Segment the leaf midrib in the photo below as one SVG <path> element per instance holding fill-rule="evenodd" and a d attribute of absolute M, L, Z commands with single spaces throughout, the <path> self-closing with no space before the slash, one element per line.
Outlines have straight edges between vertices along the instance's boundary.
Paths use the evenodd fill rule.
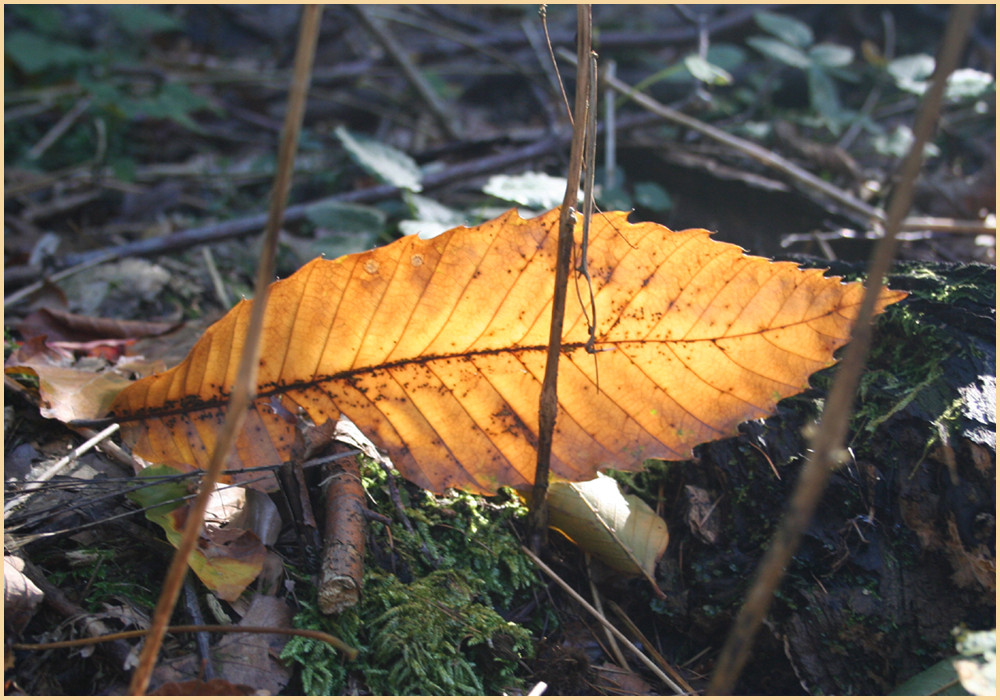
<path fill-rule="evenodd" d="M 537 345 L 479 349 L 460 352 L 426 355 L 384 362 L 379 364 L 352 368 L 328 375 L 314 375 L 310 379 L 280 384 L 268 383 L 261 386 L 256 395 L 256 399 L 280 396 L 291 391 L 306 389 L 320 385 L 352 378 L 356 376 L 397 368 L 458 359 L 465 360 L 478 357 L 539 352 L 548 352 L 547 343 Z M 220 392 L 215 399 L 206 400 L 190 395 L 168 400 L 163 407 L 155 410 L 134 412 L 126 415 L 112 417 L 120 423 L 131 422 L 222 408 L 228 404 L 229 393 Z M 680 343 L 713 342 L 757 335 L 767 332 L 777 331 L 812 322 L 827 314 L 791 323 L 751 332 L 714 337 L 673 339 L 632 339 L 598 342 L 598 353 L 601 345 L 617 345 L 621 343 Z M 564 354 L 587 348 L 587 342 L 576 341 L 561 344 Z"/>

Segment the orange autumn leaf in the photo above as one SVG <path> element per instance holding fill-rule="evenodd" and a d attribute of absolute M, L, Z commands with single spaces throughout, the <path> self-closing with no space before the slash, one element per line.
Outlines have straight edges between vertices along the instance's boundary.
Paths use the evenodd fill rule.
<path fill-rule="evenodd" d="M 258 395 L 227 466 L 237 469 L 279 463 L 291 456 L 299 410 L 318 424 L 345 414 L 388 453 L 405 478 L 436 492 L 452 487 L 493 494 L 500 486 L 524 488 L 533 482 L 540 388 L 544 370 L 551 311 L 559 210 L 525 221 L 514 211 L 474 228 L 459 227 L 427 241 L 411 235 L 374 250 L 330 260 L 317 259 L 271 287 L 262 342 Z M 715 241 L 702 229 L 675 232 L 653 223 L 628 224 L 625 212 L 595 215 L 591 226 L 588 262 L 596 311 L 595 342 L 589 351 L 589 289 L 576 279 L 584 304 L 572 289 L 566 310 L 558 386 L 559 409 L 552 451 L 552 473 L 571 482 L 593 478 L 598 468 L 637 469 L 645 458 L 685 459 L 696 444 L 735 434 L 738 423 L 770 414 L 779 400 L 804 390 L 812 373 L 833 363 L 833 352 L 846 343 L 864 291 L 861 285 L 824 277 L 822 271 L 745 255 L 739 247 Z M 203 469 L 213 449 L 242 348 L 252 302 L 244 301 L 207 331 L 180 366 L 138 381 L 120 394 L 110 410 L 139 455 L 154 461 Z M 903 298 L 903 292 L 883 291 L 878 309 Z"/>

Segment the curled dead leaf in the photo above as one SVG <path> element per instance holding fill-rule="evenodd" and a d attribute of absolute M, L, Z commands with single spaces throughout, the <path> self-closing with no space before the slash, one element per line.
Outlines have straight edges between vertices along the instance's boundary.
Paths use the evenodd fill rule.
<path fill-rule="evenodd" d="M 553 482 L 549 487 L 547 499 L 550 526 L 563 533 L 580 548 L 596 557 L 609 566 L 621 572 L 634 575 L 643 573 L 648 577 L 652 577 L 655 565 L 666 549 L 669 539 L 667 525 L 646 503 L 636 496 L 623 494 L 618 482 L 603 473 L 595 479 L 579 483 Z"/>
<path fill-rule="evenodd" d="M 267 552 L 266 548 L 253 532 L 233 527 L 211 527 L 205 528 L 189 561 L 191 568 L 207 587 L 217 593 L 224 601 L 235 601 L 260 573 L 265 563 Z M 129 498 L 145 508 L 147 519 L 163 528 L 167 539 L 176 548 L 181 540 L 189 508 L 189 503 L 177 503 L 187 495 L 184 484 L 175 480 L 165 480 L 127 494 Z M 142 475 L 150 479 L 177 474 L 176 470 L 159 464 L 143 470 Z"/>

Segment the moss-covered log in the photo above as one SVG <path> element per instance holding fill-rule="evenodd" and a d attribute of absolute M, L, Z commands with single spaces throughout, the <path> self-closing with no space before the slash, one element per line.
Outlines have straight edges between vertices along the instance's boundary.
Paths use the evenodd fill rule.
<path fill-rule="evenodd" d="M 876 343 L 864 377 L 850 435 L 851 461 L 833 476 L 817 515 L 781 589 L 738 692 L 822 692 L 826 694 L 882 694 L 954 651 L 953 628 L 990 629 L 995 626 L 995 297 L 995 269 L 984 265 L 902 264 L 889 283 L 912 294 L 878 320 Z M 673 639 L 675 657 L 682 661 L 708 646 L 718 649 L 792 489 L 807 445 L 802 433 L 818 415 L 833 372 L 814 376 L 815 390 L 783 402 L 776 416 L 744 425 L 741 437 L 702 446 L 695 461 L 662 465 L 646 475 L 624 478 L 652 498 L 659 492 L 667 495 L 672 543 L 659 568 L 660 586 L 669 593 L 667 602 L 633 603 L 654 607 L 660 639 Z M 688 517 L 704 503 L 718 503 L 708 517 Z M 851 268 L 835 266 L 831 273 L 856 276 Z"/>

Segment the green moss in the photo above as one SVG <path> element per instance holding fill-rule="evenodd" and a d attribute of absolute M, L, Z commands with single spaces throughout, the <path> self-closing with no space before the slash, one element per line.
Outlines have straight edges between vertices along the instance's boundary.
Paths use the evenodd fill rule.
<path fill-rule="evenodd" d="M 324 630 L 343 639 L 361 651 L 356 661 L 348 663 L 334 650 L 314 640 L 294 639 L 287 644 L 281 657 L 300 664 L 303 692 L 318 695 L 342 694 L 350 676 L 360 681 L 369 693 L 387 695 L 433 694 L 458 695 L 498 694 L 517 685 L 518 659 L 532 655 L 531 633 L 525 627 L 505 620 L 498 610 L 509 609 L 521 592 L 538 583 L 538 578 L 510 528 L 510 519 L 523 513 L 523 506 L 512 493 L 489 499 L 460 493 L 437 497 L 400 481 L 400 498 L 414 531 L 406 528 L 391 502 L 388 478 L 382 468 L 369 462 L 362 465 L 362 479 L 374 509 L 393 520 L 388 532 L 383 524 L 371 524 L 371 533 L 381 553 L 368 552 L 361 603 L 355 608 L 335 616 L 321 615 L 314 604 L 305 604 L 295 620 L 296 627 Z M 378 566 L 387 552 L 391 552 L 398 575 Z"/>

